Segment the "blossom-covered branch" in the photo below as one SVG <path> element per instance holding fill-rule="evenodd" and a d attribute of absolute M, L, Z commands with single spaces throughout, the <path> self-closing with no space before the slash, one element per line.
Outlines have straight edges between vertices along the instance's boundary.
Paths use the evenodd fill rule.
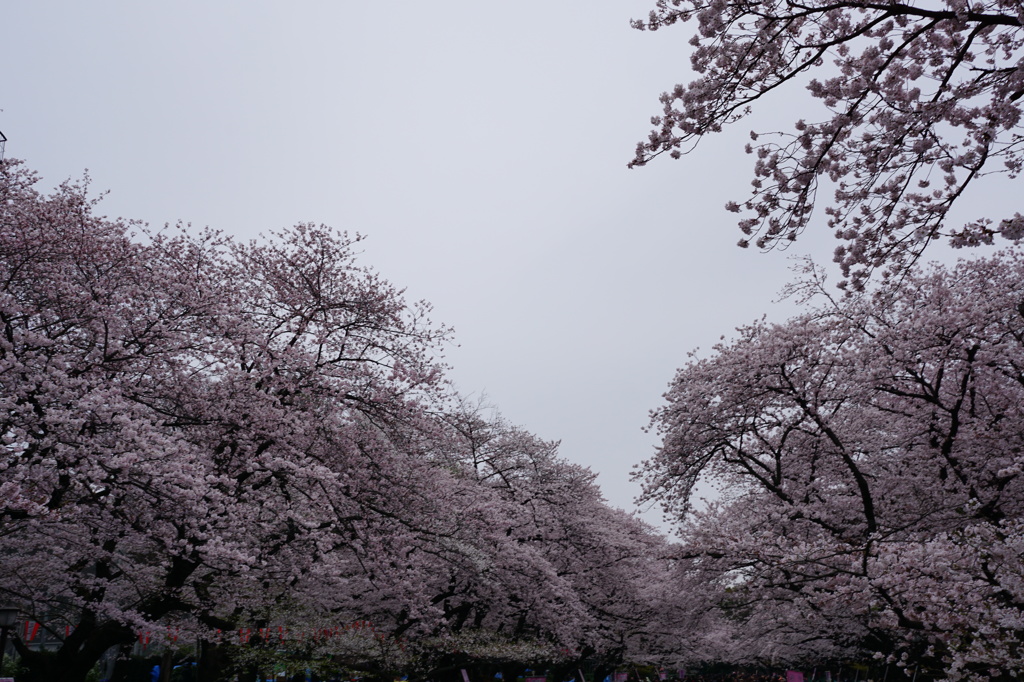
<path fill-rule="evenodd" d="M 827 114 L 818 121 L 799 119 L 793 133 L 753 134 L 746 151 L 756 156 L 752 195 L 744 201 L 728 203 L 728 210 L 741 213 L 742 247 L 752 243 L 763 249 L 784 248 L 810 224 L 823 185 L 832 191 L 832 200 L 824 203 L 825 220 L 842 244 L 834 251 L 849 286 L 859 290 L 876 269 L 890 275 L 911 265 L 932 240 L 945 236 L 958 246 L 990 244 L 997 235 L 1014 241 L 1024 236 L 1024 219 L 1018 214 L 994 220 L 983 214 L 963 224 L 947 225 L 949 210 L 976 178 L 995 173 L 1018 177 L 1024 162 L 1020 99 L 1024 91 L 1024 70 L 1021 66 L 1024 17 L 1020 4 L 1009 0 L 943 0 L 928 6 L 906 3 L 769 0 L 661 0 L 646 21 L 634 21 L 636 28 L 652 30 L 691 20 L 699 24 L 690 63 L 699 78 L 662 95 L 663 111 L 648 139 L 638 145 L 631 166 L 643 165 L 665 152 L 678 159 L 703 136 L 743 119 L 755 103 L 785 86 L 799 82 L 824 105 Z"/>

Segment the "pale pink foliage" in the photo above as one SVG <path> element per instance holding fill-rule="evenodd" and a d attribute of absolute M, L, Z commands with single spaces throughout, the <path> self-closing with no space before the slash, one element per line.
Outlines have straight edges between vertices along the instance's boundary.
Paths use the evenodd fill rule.
<path fill-rule="evenodd" d="M 424 428 L 422 403 L 442 394 L 441 368 L 432 357 L 448 331 L 429 325 L 426 306 L 404 304 L 397 290 L 353 262 L 352 239 L 315 226 L 298 226 L 271 244 L 237 244 L 215 233 L 152 235 L 145 244 L 130 240 L 125 225 L 95 217 L 83 187 L 65 184 L 50 198 L 34 192 L 35 177 L 10 160 L 2 165 L 0 251 L 0 398 L 5 456 L 0 467 L 5 496 L 0 511 L 4 595 L 42 622 L 75 626 L 70 646 L 100 646 L 133 637 L 132 629 L 170 619 L 211 629 L 265 617 L 289 589 L 302 589 L 327 562 L 336 565 L 330 580 L 343 581 L 347 571 L 372 582 L 369 563 L 380 544 L 402 551 L 408 531 L 389 487 L 397 480 L 416 490 L 401 444 L 406 432 Z"/>
<path fill-rule="evenodd" d="M 664 439 L 656 455 L 639 470 L 647 499 L 658 500 L 681 524 L 682 552 L 701 574 L 721 584 L 724 597 L 767 637 L 766 620 L 786 630 L 776 644 L 796 657 L 810 655 L 797 645 L 817 638 L 846 655 L 909 656 L 913 663 L 943 666 L 954 680 L 1024 672 L 1019 642 L 1024 626 L 1024 475 L 1024 256 L 1012 252 L 990 259 L 961 264 L 950 270 L 910 271 L 901 285 L 829 305 L 776 326 L 762 323 L 740 328 L 738 340 L 720 345 L 711 357 L 694 360 L 679 372 L 652 420 Z M 692 504 L 694 485 L 712 479 L 724 490 L 720 502 L 696 513 Z"/>
<path fill-rule="evenodd" d="M 451 332 L 430 322 L 428 305 L 406 303 L 401 291 L 354 261 L 356 239 L 321 226 L 302 225 L 245 245 L 216 232 L 173 229 L 133 239 L 130 225 L 97 217 L 85 186 L 67 183 L 47 197 L 33 189 L 37 179 L 16 161 L 0 164 L 0 598 L 64 637 L 58 658 L 43 657 L 18 646 L 38 680 L 80 680 L 105 649 L 134 641 L 136 632 L 175 628 L 180 637 L 222 639 L 216 632 L 275 625 L 298 633 L 358 621 L 373 622 L 375 636 L 308 641 L 308 656 L 376 656 L 381 667 L 449 645 L 453 638 L 562 651 L 564 656 L 621 654 L 649 607 L 643 587 L 661 560 L 661 539 L 637 520 L 606 507 L 589 471 L 558 459 L 555 446 L 500 421 L 487 421 L 461 408 L 438 361 Z"/>
<path fill-rule="evenodd" d="M 479 602 L 492 610 L 502 594 L 516 597 L 515 620 L 570 617 L 577 632 L 577 653 L 612 666 L 624 662 L 670 663 L 678 654 L 678 642 L 661 629 L 661 589 L 668 586 L 668 554 L 664 539 L 639 519 L 606 504 L 590 469 L 557 458 L 557 443 L 546 442 L 521 429 L 512 427 L 499 417 L 485 418 L 479 409 L 465 408 L 447 418 L 458 435 L 456 446 L 448 449 L 476 480 L 493 490 L 509 507 L 502 533 L 517 545 L 536 553 L 553 572 L 549 584 L 560 590 L 546 603 L 529 603 L 517 596 L 524 590 L 522 583 Z M 481 621 L 486 624 L 493 616 L 489 614 Z"/>
<path fill-rule="evenodd" d="M 1024 92 L 1024 71 L 1021 67 L 1024 12 L 1015 0 L 941 0 L 923 5 L 919 3 L 812 0 L 660 0 L 646 21 L 633 22 L 636 28 L 654 30 L 680 22 L 696 21 L 691 62 L 698 79 L 662 95 L 664 110 L 648 140 L 639 144 L 632 165 L 642 165 L 666 151 L 675 158 L 691 149 L 699 138 L 741 120 L 760 98 L 802 82 L 828 112 L 821 121 L 798 120 L 794 132 L 763 137 L 754 133 L 746 151 L 756 156 L 752 196 L 744 202 L 729 202 L 727 210 L 745 213 L 739 225 L 744 234 L 741 247 L 753 242 L 761 249 L 784 247 L 809 225 L 823 180 L 835 193 L 824 209 L 829 225 L 842 242 L 834 254 L 851 286 L 859 290 L 875 268 L 890 274 L 911 264 L 932 239 L 945 235 L 957 246 L 991 243 L 996 234 L 1015 241 L 1021 237 L 1020 215 L 995 223 L 984 215 L 962 226 L 946 226 L 947 212 L 975 178 L 1002 172 L 1016 178 L 1022 168 L 1021 97 Z"/>

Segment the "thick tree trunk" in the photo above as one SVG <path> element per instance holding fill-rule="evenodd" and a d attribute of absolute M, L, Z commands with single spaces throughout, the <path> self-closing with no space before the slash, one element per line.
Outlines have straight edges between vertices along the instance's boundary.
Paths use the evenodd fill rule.
<path fill-rule="evenodd" d="M 222 682 L 229 678 L 229 672 L 232 666 L 232 661 L 225 647 L 204 641 L 200 646 L 197 668 L 197 682 Z"/>
<path fill-rule="evenodd" d="M 34 655 L 27 657 L 22 657 L 21 661 L 26 670 L 23 682 L 85 682 L 86 677 L 99 658 L 91 659 L 81 656 L 62 656 L 59 651 L 52 654 Z"/>
<path fill-rule="evenodd" d="M 134 638 L 132 632 L 122 625 L 115 623 L 106 623 L 98 627 L 86 621 L 81 623 L 64 641 L 57 651 L 32 651 L 19 638 L 15 637 L 13 643 L 27 672 L 23 682 L 85 682 L 85 678 L 107 650 L 113 647 L 131 643 Z"/>
<path fill-rule="evenodd" d="M 170 682 L 171 678 L 171 672 L 173 664 L 173 655 L 170 649 L 164 651 L 161 659 L 160 668 L 159 682 Z"/>
<path fill-rule="evenodd" d="M 128 668 L 129 670 L 130 656 L 132 646 L 129 644 L 123 644 L 120 648 L 119 653 L 115 661 L 112 673 L 111 672 L 110 682 L 130 682 Z"/>

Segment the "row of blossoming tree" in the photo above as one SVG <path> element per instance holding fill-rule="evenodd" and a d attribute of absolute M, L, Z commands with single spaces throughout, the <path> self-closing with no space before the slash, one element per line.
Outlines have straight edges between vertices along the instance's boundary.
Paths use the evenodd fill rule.
<path fill-rule="evenodd" d="M 107 650 L 128 651 L 138 639 L 199 647 L 200 675 L 211 680 L 258 666 L 261 658 L 293 656 L 301 669 L 320 661 L 380 675 L 466 665 L 466 659 L 571 661 L 586 657 L 607 663 L 655 650 L 648 617 L 658 597 L 646 586 L 663 569 L 661 540 L 636 519 L 605 505 L 589 471 L 559 459 L 555 446 L 464 403 L 452 392 L 439 359 L 450 331 L 430 322 L 425 304 L 407 304 L 399 290 L 353 260 L 353 237 L 305 224 L 263 240 L 243 244 L 218 233 L 171 230 L 133 235 L 131 225 L 98 217 L 83 184 L 66 183 L 48 196 L 36 191 L 37 177 L 16 160 L 0 164 L 0 600 L 56 639 L 55 650 L 42 651 L 14 638 L 28 681 L 79 682 Z"/>
<path fill-rule="evenodd" d="M 847 294 L 834 300 L 819 270 L 808 265 L 799 285 L 809 311 L 783 324 L 755 323 L 679 370 L 651 424 L 662 435 L 662 446 L 638 469 L 646 500 L 658 501 L 679 524 L 677 584 L 692 587 L 686 607 L 705 635 L 690 643 L 692 656 L 732 662 L 871 660 L 921 679 L 1015 679 L 1024 673 L 1024 258 L 1016 249 L 949 268 L 919 268 L 917 262 L 931 244 L 944 237 L 957 247 L 1021 241 L 1022 214 L 990 216 L 990 202 L 969 200 L 979 178 L 996 173 L 1015 180 L 1024 166 L 1024 7 L 1019 0 L 659 0 L 647 19 L 633 24 L 644 31 L 695 22 L 691 59 L 695 79 L 664 94 L 649 137 L 638 145 L 631 165 L 642 166 L 663 153 L 679 159 L 700 141 L 781 96 L 804 110 L 791 132 L 753 133 L 745 151 L 755 156 L 751 195 L 725 208 L 740 215 L 741 245 L 783 250 L 808 228 L 829 228 L 840 242 L 834 253 Z M 706 483 L 719 492 L 708 504 L 695 504 Z M 953 212 L 954 205 L 972 211 L 963 219 Z"/>

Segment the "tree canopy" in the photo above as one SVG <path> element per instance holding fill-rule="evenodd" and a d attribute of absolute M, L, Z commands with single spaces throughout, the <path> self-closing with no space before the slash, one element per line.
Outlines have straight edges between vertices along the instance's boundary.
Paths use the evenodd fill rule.
<path fill-rule="evenodd" d="M 639 469 L 646 499 L 657 500 L 681 525 L 680 570 L 692 581 L 719 586 L 719 656 L 740 650 L 750 657 L 824 658 L 842 656 L 909 661 L 957 679 L 1004 679 L 1024 671 L 1020 642 L 1024 603 L 1024 297 L 1024 255 L 1013 251 L 948 269 L 912 270 L 899 286 L 828 304 L 781 324 L 758 323 L 740 329 L 737 340 L 719 345 L 710 357 L 693 360 L 679 371 L 652 423 L 664 439 L 656 454 Z M 695 487 L 702 482 L 713 482 L 723 494 L 705 507 L 694 506 Z"/>
<path fill-rule="evenodd" d="M 446 380 L 441 357 L 451 331 L 429 322 L 429 305 L 405 302 L 402 292 L 354 259 L 355 238 L 322 226 L 303 225 L 245 244 L 215 232 L 173 229 L 132 235 L 133 225 L 98 217 L 83 184 L 65 183 L 49 196 L 36 191 L 37 178 L 18 161 L 0 161 L 0 598 L 46 629 L 58 647 L 51 655 L 14 641 L 33 681 L 80 682 L 103 652 L 155 633 L 162 645 L 200 640 L 238 665 L 278 651 L 265 632 L 292 633 L 288 646 L 305 667 L 319 658 L 374 674 L 442 665 L 462 650 L 499 661 L 509 647 L 542 660 L 619 660 L 626 652 L 643 659 L 641 614 L 651 612 L 645 583 L 663 562 L 661 539 L 636 519 L 607 508 L 588 470 L 559 460 L 555 445 L 466 407 Z M 227 671 L 206 666 L 203 679 L 218 679 Z"/>
<path fill-rule="evenodd" d="M 990 244 L 997 236 L 1015 241 L 1024 236 L 1024 217 L 977 215 L 963 223 L 948 224 L 949 211 L 973 182 L 989 173 L 1018 177 L 1022 166 L 1021 96 L 1024 92 L 1024 71 L 1021 67 L 1024 15 L 1017 0 L 938 0 L 929 3 L 814 0 L 660 0 L 647 20 L 633 22 L 638 29 L 655 30 L 691 21 L 697 24 L 691 63 L 697 79 L 661 95 L 663 108 L 648 139 L 638 144 L 632 165 L 642 165 L 664 153 L 677 157 L 690 151 L 700 138 L 741 120 L 756 106 L 769 106 L 769 96 L 802 83 L 824 108 L 821 118 L 809 108 L 789 133 L 753 134 L 746 151 L 756 156 L 752 194 L 747 200 L 728 203 L 728 210 L 740 213 L 741 247 L 752 243 L 763 250 L 784 246 L 812 224 L 815 206 L 823 203 L 824 220 L 841 241 L 834 254 L 850 286 L 859 290 L 876 269 L 891 274 L 914 262 L 929 243 L 945 236 L 956 246 Z M 819 189 L 833 192 L 830 200 L 819 197 Z"/>

